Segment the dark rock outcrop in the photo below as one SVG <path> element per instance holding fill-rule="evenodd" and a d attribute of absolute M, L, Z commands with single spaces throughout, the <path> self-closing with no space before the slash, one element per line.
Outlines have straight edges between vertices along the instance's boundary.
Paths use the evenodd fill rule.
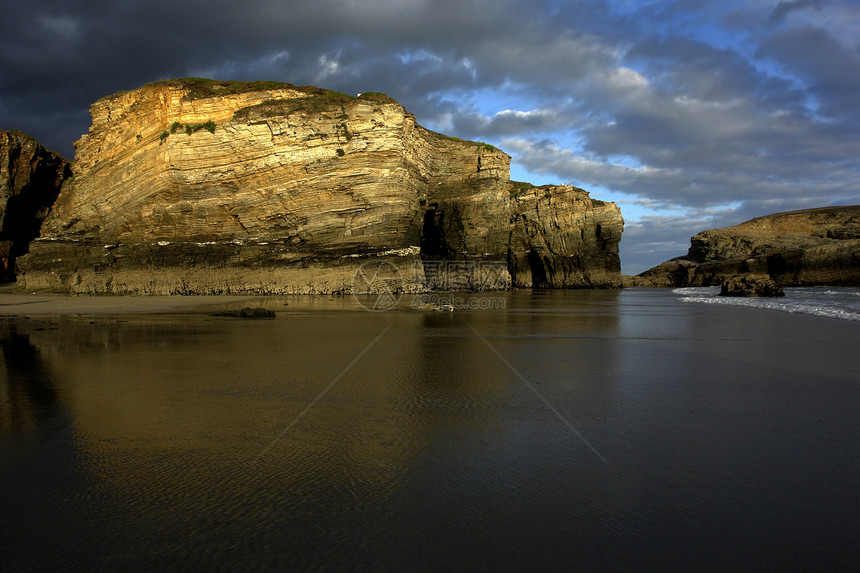
<path fill-rule="evenodd" d="M 15 280 L 15 260 L 28 252 L 30 242 L 38 236 L 41 224 L 58 196 L 63 181 L 71 175 L 70 164 L 64 158 L 40 145 L 35 139 L 21 132 L 0 130 L 0 282 L 9 282 Z"/>
<path fill-rule="evenodd" d="M 535 285 L 565 287 L 620 286 L 618 243 L 623 223 L 617 205 L 591 200 L 586 192 L 572 187 L 531 188 L 521 194 L 509 180 L 509 156 L 488 144 L 458 140 L 422 128 L 401 105 L 384 95 L 369 93 L 354 97 L 317 88 L 267 82 L 223 82 L 189 79 L 163 81 L 99 100 L 91 107 L 92 127 L 76 144 L 75 178 L 65 186 L 28 255 L 21 260 L 20 288 L 81 293 L 221 294 L 342 293 L 354 291 L 356 276 L 372 278 L 381 263 L 396 271 L 397 282 L 385 281 L 385 288 L 417 293 L 431 288 L 425 268 L 443 260 L 463 262 L 455 273 L 469 273 L 469 282 L 445 281 L 477 289 Z M 481 263 L 502 263 L 503 273 L 473 273 Z"/>
<path fill-rule="evenodd" d="M 781 297 L 785 295 L 782 287 L 770 277 L 766 275 L 756 275 L 749 274 L 729 278 L 721 286 L 720 296 L 741 297 Z"/>
<path fill-rule="evenodd" d="M 211 313 L 211 316 L 250 319 L 263 319 L 276 318 L 276 312 L 260 307 L 245 307 L 238 310 L 231 310 L 219 311 Z"/>
<path fill-rule="evenodd" d="M 732 227 L 705 231 L 693 237 L 688 254 L 665 262 L 639 275 L 632 284 L 658 286 L 703 286 L 720 285 L 732 277 L 749 273 L 768 275 L 783 286 L 839 285 L 846 286 L 860 285 L 860 206 L 844 206 L 794 211 L 759 217 Z"/>

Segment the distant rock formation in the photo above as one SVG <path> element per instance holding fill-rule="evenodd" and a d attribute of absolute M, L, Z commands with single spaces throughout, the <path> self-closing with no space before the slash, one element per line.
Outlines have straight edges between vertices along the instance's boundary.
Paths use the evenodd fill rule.
<path fill-rule="evenodd" d="M 64 180 L 72 174 L 69 162 L 57 154 L 46 149 L 30 136 L 21 132 L 0 130 L 0 282 L 10 282 L 15 280 L 15 262 L 17 258 L 27 253 L 30 242 L 38 236 L 40 227 L 59 193 Z"/>
<path fill-rule="evenodd" d="M 165 80 L 101 99 L 91 106 L 92 127 L 76 144 L 75 178 L 65 186 L 29 255 L 21 259 L 20 288 L 85 293 L 219 294 L 226 293 L 351 293 L 357 273 L 384 263 L 397 270 L 396 291 L 419 292 L 429 288 L 424 266 L 433 261 L 453 260 L 471 264 L 501 260 L 505 273 L 469 285 L 475 288 L 504 286 L 617 287 L 621 284 L 618 246 L 623 222 L 617 205 L 590 199 L 587 192 L 570 186 L 534 187 L 509 181 L 509 156 L 490 145 L 451 138 L 422 128 L 400 104 L 381 94 L 367 93 L 354 97 L 317 88 L 270 82 L 221 82 L 199 79 Z"/>
<path fill-rule="evenodd" d="M 720 285 L 735 276 L 750 273 L 767 275 L 783 286 L 839 285 L 848 286 L 860 285 L 860 206 L 846 206 L 801 210 L 759 217 L 732 227 L 705 231 L 691 238 L 691 246 L 686 256 L 669 260 L 632 278 L 628 284 L 638 286 L 703 286 Z"/>
<path fill-rule="evenodd" d="M 721 287 L 720 296 L 738 297 L 780 297 L 785 296 L 782 286 L 777 283 L 767 275 L 762 275 L 746 274 L 732 277 L 723 282 Z"/>

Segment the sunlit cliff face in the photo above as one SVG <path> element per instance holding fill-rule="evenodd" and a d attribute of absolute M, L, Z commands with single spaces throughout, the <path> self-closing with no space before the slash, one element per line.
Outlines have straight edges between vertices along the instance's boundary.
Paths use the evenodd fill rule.
<path fill-rule="evenodd" d="M 422 128 L 400 104 L 378 93 L 353 97 L 314 88 L 296 88 L 287 84 L 169 80 L 98 100 L 92 107 L 93 126 L 77 145 L 76 177 L 63 191 L 29 256 L 22 261 L 24 287 L 88 293 L 236 293 L 347 292 L 358 264 L 384 256 L 403 268 L 426 259 L 509 261 L 533 251 L 541 258 L 549 286 L 619 286 L 617 245 L 623 223 L 616 205 L 591 200 L 585 191 L 571 187 L 515 188 L 509 180 L 510 156 L 490 145 L 451 138 Z M 408 278 L 404 290 L 421 291 L 424 279 L 420 274 Z M 518 285 L 532 280 L 526 264 L 510 267 L 524 273 Z"/>

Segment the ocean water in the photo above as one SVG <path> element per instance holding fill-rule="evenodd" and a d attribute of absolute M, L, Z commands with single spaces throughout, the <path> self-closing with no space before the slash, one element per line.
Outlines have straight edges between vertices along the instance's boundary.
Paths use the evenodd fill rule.
<path fill-rule="evenodd" d="M 860 287 L 788 287 L 784 289 L 785 297 L 770 298 L 719 297 L 720 287 L 674 288 L 673 293 L 682 297 L 683 302 L 714 304 L 722 304 L 766 309 L 770 310 L 848 320 L 860 321 Z"/>
<path fill-rule="evenodd" d="M 0 326 L 0 569 L 14 571 L 851 571 L 860 567 L 860 415 L 860 375 L 855 354 L 860 346 L 860 322 L 729 304 L 699 304 L 710 295 L 658 289 L 628 289 L 621 291 L 523 291 L 458 297 L 454 312 L 424 312 L 405 304 L 386 312 L 369 312 L 349 297 L 272 299 L 265 303 L 279 314 L 274 320 L 238 320 L 199 313 L 2 319 Z"/>

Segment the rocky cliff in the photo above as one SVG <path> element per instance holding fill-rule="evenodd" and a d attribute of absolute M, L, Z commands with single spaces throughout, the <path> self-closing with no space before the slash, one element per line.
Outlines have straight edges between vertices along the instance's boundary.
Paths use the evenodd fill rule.
<path fill-rule="evenodd" d="M 616 204 L 591 199 L 585 190 L 570 186 L 552 186 L 532 187 L 514 183 L 511 192 L 513 198 L 512 209 L 514 226 L 509 238 L 508 263 L 514 286 L 522 287 L 581 288 L 614 288 L 620 286 L 619 243 L 623 228 L 623 222 Z"/>
<path fill-rule="evenodd" d="M 667 261 L 635 277 L 637 284 L 651 284 L 657 286 L 705 286 L 721 284 L 731 277 L 748 273 L 768 275 L 784 286 L 827 285 L 860 285 L 860 205 L 802 210 L 759 217 L 732 227 L 705 231 L 691 238 L 691 246 L 686 256 Z"/>
<path fill-rule="evenodd" d="M 92 127 L 76 144 L 75 178 L 64 187 L 29 255 L 21 259 L 20 287 L 84 293 L 315 293 L 350 292 L 358 271 L 387 261 L 399 270 L 396 290 L 419 291 L 428 289 L 425 264 L 432 260 L 510 261 L 510 273 L 474 288 L 532 284 L 573 287 L 621 285 L 617 251 L 622 222 L 617 206 L 591 200 L 586 192 L 568 186 L 520 193 L 509 180 L 509 156 L 489 145 L 455 139 L 422 128 L 400 104 L 381 94 L 369 93 L 354 97 L 316 88 L 266 82 L 222 82 L 187 79 L 161 81 L 99 100 L 91 107 Z"/>
<path fill-rule="evenodd" d="M 15 280 L 15 259 L 27 253 L 30 242 L 38 236 L 41 224 L 58 196 L 62 183 L 71 173 L 69 163 L 59 155 L 46 149 L 33 138 L 21 132 L 0 130 L 0 283 Z"/>

